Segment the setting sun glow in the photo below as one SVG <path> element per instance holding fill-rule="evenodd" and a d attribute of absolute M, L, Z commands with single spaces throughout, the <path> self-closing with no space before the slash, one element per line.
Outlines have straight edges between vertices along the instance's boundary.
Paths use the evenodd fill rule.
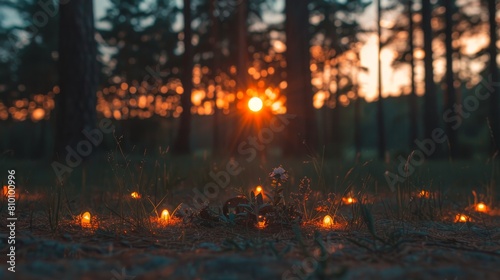
<path fill-rule="evenodd" d="M 259 112 L 263 107 L 263 103 L 261 99 L 257 97 L 253 97 L 249 100 L 248 105 L 249 109 L 254 112 Z"/>

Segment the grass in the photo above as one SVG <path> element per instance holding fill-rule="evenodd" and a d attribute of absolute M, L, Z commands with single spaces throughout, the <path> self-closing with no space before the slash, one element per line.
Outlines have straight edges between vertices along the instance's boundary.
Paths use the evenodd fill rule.
<path fill-rule="evenodd" d="M 493 159 L 486 162 L 427 162 L 392 192 L 385 181 L 384 171 L 397 169 L 397 162 L 385 163 L 370 161 L 355 163 L 326 160 L 322 157 L 311 157 L 305 160 L 278 158 L 268 159 L 267 163 L 246 164 L 244 160 L 237 159 L 245 169 L 236 177 L 231 177 L 231 185 L 220 192 L 205 209 L 189 209 L 194 187 L 200 189 L 211 180 L 209 172 L 227 164 L 225 159 L 197 157 L 173 157 L 164 149 L 153 155 L 128 155 L 118 146 L 116 150 L 105 155 L 98 155 L 75 170 L 64 184 L 56 185 L 48 162 L 0 161 L 0 169 L 15 168 L 20 178 L 17 184 L 20 195 L 17 207 L 19 217 L 19 238 L 26 241 L 30 238 L 57 240 L 63 244 L 79 244 L 84 247 L 94 242 L 91 252 L 82 251 L 69 258 L 75 260 L 89 256 L 114 259 L 120 263 L 127 263 L 119 258 L 121 253 L 139 254 L 140 248 L 150 248 L 153 255 L 174 252 L 183 257 L 175 263 L 188 262 L 196 275 L 212 268 L 199 266 L 197 252 L 210 252 L 215 256 L 241 256 L 251 264 L 254 255 L 267 256 L 278 262 L 260 275 L 264 278 L 273 275 L 317 279 L 330 279 L 334 277 L 357 278 L 356 265 L 369 262 L 368 267 L 385 267 L 410 266 L 421 267 L 420 277 L 432 270 L 421 253 L 435 261 L 435 266 L 443 268 L 444 277 L 467 276 L 470 271 L 465 267 L 447 274 L 446 267 L 479 256 L 488 260 L 482 263 L 471 261 L 471 271 L 488 267 L 495 270 L 493 263 L 500 260 L 500 215 L 496 203 L 498 167 Z M 226 216 L 222 211 L 225 201 L 240 194 L 248 201 L 240 206 L 245 209 Z M 281 164 L 288 172 L 287 180 L 269 178 L 269 172 Z M 83 229 L 78 219 L 84 211 L 92 212 L 92 226 Z M 162 209 L 168 209 L 173 218 L 167 225 L 159 220 Z M 335 218 L 333 227 L 322 227 L 322 219 L 326 213 Z M 480 202 L 487 204 L 490 213 L 475 212 L 473 206 Z M 6 217 L 6 200 L 3 196 L 0 200 L 0 219 Z M 455 223 L 456 214 L 468 215 L 465 223 Z M 263 215 L 266 220 L 265 227 L 256 227 L 257 218 Z M 263 185 L 265 196 L 251 192 L 258 185 Z M 54 260 L 47 251 L 40 257 L 49 264 Z M 20 259 L 27 261 L 28 253 L 22 251 L 18 253 Z M 461 255 L 454 258 L 442 257 L 443 252 Z M 172 278 L 183 278 L 175 271 L 169 271 Z M 103 245 L 109 247 L 108 254 L 100 253 Z M 131 192 L 137 192 L 141 198 L 131 198 Z M 141 271 L 152 279 L 153 271 Z M 348 196 L 357 202 L 347 204 Z M 153 263 L 149 265 L 162 270 Z"/>
<path fill-rule="evenodd" d="M 229 198 L 238 194 L 247 193 L 256 186 L 266 181 L 267 174 L 274 162 L 285 161 L 285 168 L 291 170 L 288 185 L 273 196 L 283 196 L 284 201 L 291 195 L 296 197 L 291 200 L 302 214 L 304 221 L 320 221 L 322 212 L 337 216 L 337 211 L 342 205 L 342 198 L 350 196 L 364 204 L 367 196 L 386 196 L 382 202 L 386 217 L 404 220 L 438 220 L 444 217 L 443 204 L 446 196 L 457 207 L 463 207 L 464 203 L 471 204 L 470 194 L 474 194 L 473 203 L 484 202 L 492 206 L 495 200 L 496 176 L 495 161 L 481 165 L 473 162 L 430 162 L 419 168 L 416 173 L 402 184 L 397 185 L 396 192 L 392 194 L 383 177 L 385 164 L 374 162 L 354 163 L 348 170 L 346 164 L 312 157 L 309 161 L 301 162 L 296 160 L 278 159 L 269 160 L 267 166 L 254 164 L 244 166 L 244 170 L 237 178 L 231 178 L 231 187 L 221 193 L 213 202 L 220 205 Z M 212 179 L 208 175 L 210 170 L 223 165 L 223 161 L 215 159 L 173 158 L 163 149 L 155 156 L 144 155 L 140 156 L 126 155 L 118 143 L 117 150 L 106 155 L 107 164 L 103 163 L 102 157 L 97 157 L 80 168 L 75 169 L 68 180 L 62 184 L 46 184 L 47 178 L 51 178 L 51 172 L 47 168 L 50 164 L 37 162 L 8 162 L 14 165 L 24 182 L 19 184 L 21 190 L 25 189 L 26 194 L 49 191 L 49 195 L 45 197 L 48 222 L 53 231 L 57 231 L 62 209 L 68 216 L 83 210 L 78 208 L 105 208 L 128 223 L 133 220 L 134 227 L 145 227 L 151 230 L 148 216 L 159 215 L 158 210 L 161 206 L 173 209 L 178 205 L 174 201 L 190 200 L 190 189 L 196 187 L 200 188 Z M 352 225 L 360 224 L 361 211 L 353 204 L 350 218 L 343 218 Z M 142 198 L 135 200 L 125 199 L 134 191 L 146 195 Z M 433 177 L 429 174 L 424 174 L 426 170 L 441 173 L 441 176 Z M 442 175 L 452 173 L 459 175 L 466 175 L 466 179 L 462 176 L 459 180 L 451 176 Z M 268 184 L 266 194 L 268 198 L 274 188 Z M 30 176 L 33 170 L 44 170 Z M 454 198 L 461 196 L 467 197 L 461 201 Z M 92 196 L 94 199 L 81 199 Z M 43 182 L 40 186 L 34 182 Z M 322 211 L 315 211 L 322 206 Z M 329 198 L 318 199 L 325 196 Z"/>

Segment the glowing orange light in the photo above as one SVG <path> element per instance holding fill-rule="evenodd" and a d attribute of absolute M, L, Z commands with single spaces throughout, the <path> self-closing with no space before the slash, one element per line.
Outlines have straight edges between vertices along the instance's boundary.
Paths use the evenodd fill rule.
<path fill-rule="evenodd" d="M 260 185 L 256 187 L 255 192 L 256 195 L 262 192 L 263 190 L 263 189 Z"/>
<path fill-rule="evenodd" d="M 457 214 L 455 218 L 455 222 L 458 223 L 458 222 L 462 223 L 470 221 L 470 218 L 467 216 L 463 214 Z"/>
<path fill-rule="evenodd" d="M 2 189 L 2 195 L 7 198 L 9 197 L 9 189 L 7 185 L 4 185 Z M 19 195 L 18 190 L 16 191 L 14 190 L 13 192 L 12 190 L 10 195 L 11 197 L 13 196 L 16 198 L 14 199 L 19 199 Z"/>
<path fill-rule="evenodd" d="M 87 228 L 91 227 L 91 216 L 90 212 L 84 212 L 81 216 L 81 226 L 85 228 Z"/>
<path fill-rule="evenodd" d="M 257 227 L 260 229 L 265 228 L 266 226 L 266 222 L 265 218 L 261 215 L 259 215 L 257 223 Z"/>
<path fill-rule="evenodd" d="M 356 199 L 352 197 L 347 197 L 342 199 L 345 205 L 346 204 L 351 204 L 356 203 Z"/>
<path fill-rule="evenodd" d="M 414 51 L 414 55 L 415 59 L 423 59 L 425 56 L 425 52 L 421 49 L 417 49 Z"/>
<path fill-rule="evenodd" d="M 262 109 L 263 105 L 263 103 L 261 99 L 257 97 L 252 97 L 248 102 L 248 106 L 251 111 L 256 112 L 260 111 Z"/>
<path fill-rule="evenodd" d="M 32 118 L 34 121 L 38 121 L 44 118 L 45 116 L 45 110 L 41 108 L 36 108 L 38 109 L 33 110 L 32 114 Z"/>
<path fill-rule="evenodd" d="M 323 219 L 323 226 L 326 227 L 332 227 L 333 225 L 333 218 L 329 215 L 325 215 L 325 217 Z"/>
<path fill-rule="evenodd" d="M 487 212 L 488 210 L 488 208 L 484 203 L 480 202 L 482 203 L 478 203 L 475 208 L 477 212 Z"/>
<path fill-rule="evenodd" d="M 430 198 L 430 192 L 428 191 L 422 190 L 416 195 L 420 198 Z"/>
<path fill-rule="evenodd" d="M 132 191 L 131 196 L 133 199 L 137 199 L 141 198 L 141 195 L 137 192 L 133 192 Z"/>
<path fill-rule="evenodd" d="M 164 223 L 168 223 L 170 219 L 170 214 L 168 210 L 164 209 L 161 214 L 160 219 L 160 221 Z"/>

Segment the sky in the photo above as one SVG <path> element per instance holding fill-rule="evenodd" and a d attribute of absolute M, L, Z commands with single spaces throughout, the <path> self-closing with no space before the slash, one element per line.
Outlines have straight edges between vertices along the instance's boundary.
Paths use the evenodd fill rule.
<path fill-rule="evenodd" d="M 100 28 L 107 27 L 100 22 L 99 23 L 99 19 L 105 16 L 107 10 L 111 5 L 110 1 L 108 0 L 93 0 L 94 2 L 94 15 L 97 29 L 98 28 Z"/>

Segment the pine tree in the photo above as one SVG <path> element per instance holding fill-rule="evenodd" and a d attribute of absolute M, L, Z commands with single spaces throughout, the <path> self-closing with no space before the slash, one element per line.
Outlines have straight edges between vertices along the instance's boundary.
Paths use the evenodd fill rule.
<path fill-rule="evenodd" d="M 95 37 L 93 10 L 92 1 L 82 0 L 74 0 L 67 3 L 61 3 L 59 7 L 60 19 L 59 38 L 59 77 L 60 93 L 57 97 L 56 134 L 56 156 L 64 158 L 67 152 L 66 146 L 77 149 L 77 143 L 86 138 L 81 130 L 91 131 L 96 125 L 96 98 L 97 76 L 97 64 L 96 60 L 97 52 Z"/>
<path fill-rule="evenodd" d="M 287 65 L 287 113 L 295 116 L 287 128 L 288 130 L 285 147 L 285 154 L 291 155 L 306 154 L 306 144 L 309 149 L 315 150 L 317 144 L 315 112 L 312 102 L 312 92 L 310 66 L 310 58 L 309 47 L 310 43 L 309 24 L 309 9 L 307 0 L 287 0 L 285 4 L 287 49 L 286 53 Z"/>
<path fill-rule="evenodd" d="M 425 52 L 424 63 L 425 78 L 424 113 L 424 136 L 427 138 L 432 139 L 432 131 L 439 127 L 439 118 L 437 108 L 437 97 L 434 80 L 433 58 L 432 43 L 434 37 L 431 24 L 432 16 L 432 6 L 430 0 L 422 0 L 422 28 L 424 36 L 424 54 Z M 437 147 L 435 152 L 439 152 L 439 147 Z"/>
<path fill-rule="evenodd" d="M 191 110 L 192 102 L 191 104 L 192 81 L 193 77 L 192 74 L 193 69 L 192 52 L 192 46 L 191 42 L 192 38 L 191 21 L 191 0 L 184 0 L 184 6 L 183 10 L 184 20 L 184 49 L 183 58 L 182 81 L 184 92 L 181 97 L 181 105 L 183 109 L 180 119 L 177 138 L 174 147 L 174 152 L 181 154 L 188 154 L 190 151 L 190 142 L 191 120 Z"/>

